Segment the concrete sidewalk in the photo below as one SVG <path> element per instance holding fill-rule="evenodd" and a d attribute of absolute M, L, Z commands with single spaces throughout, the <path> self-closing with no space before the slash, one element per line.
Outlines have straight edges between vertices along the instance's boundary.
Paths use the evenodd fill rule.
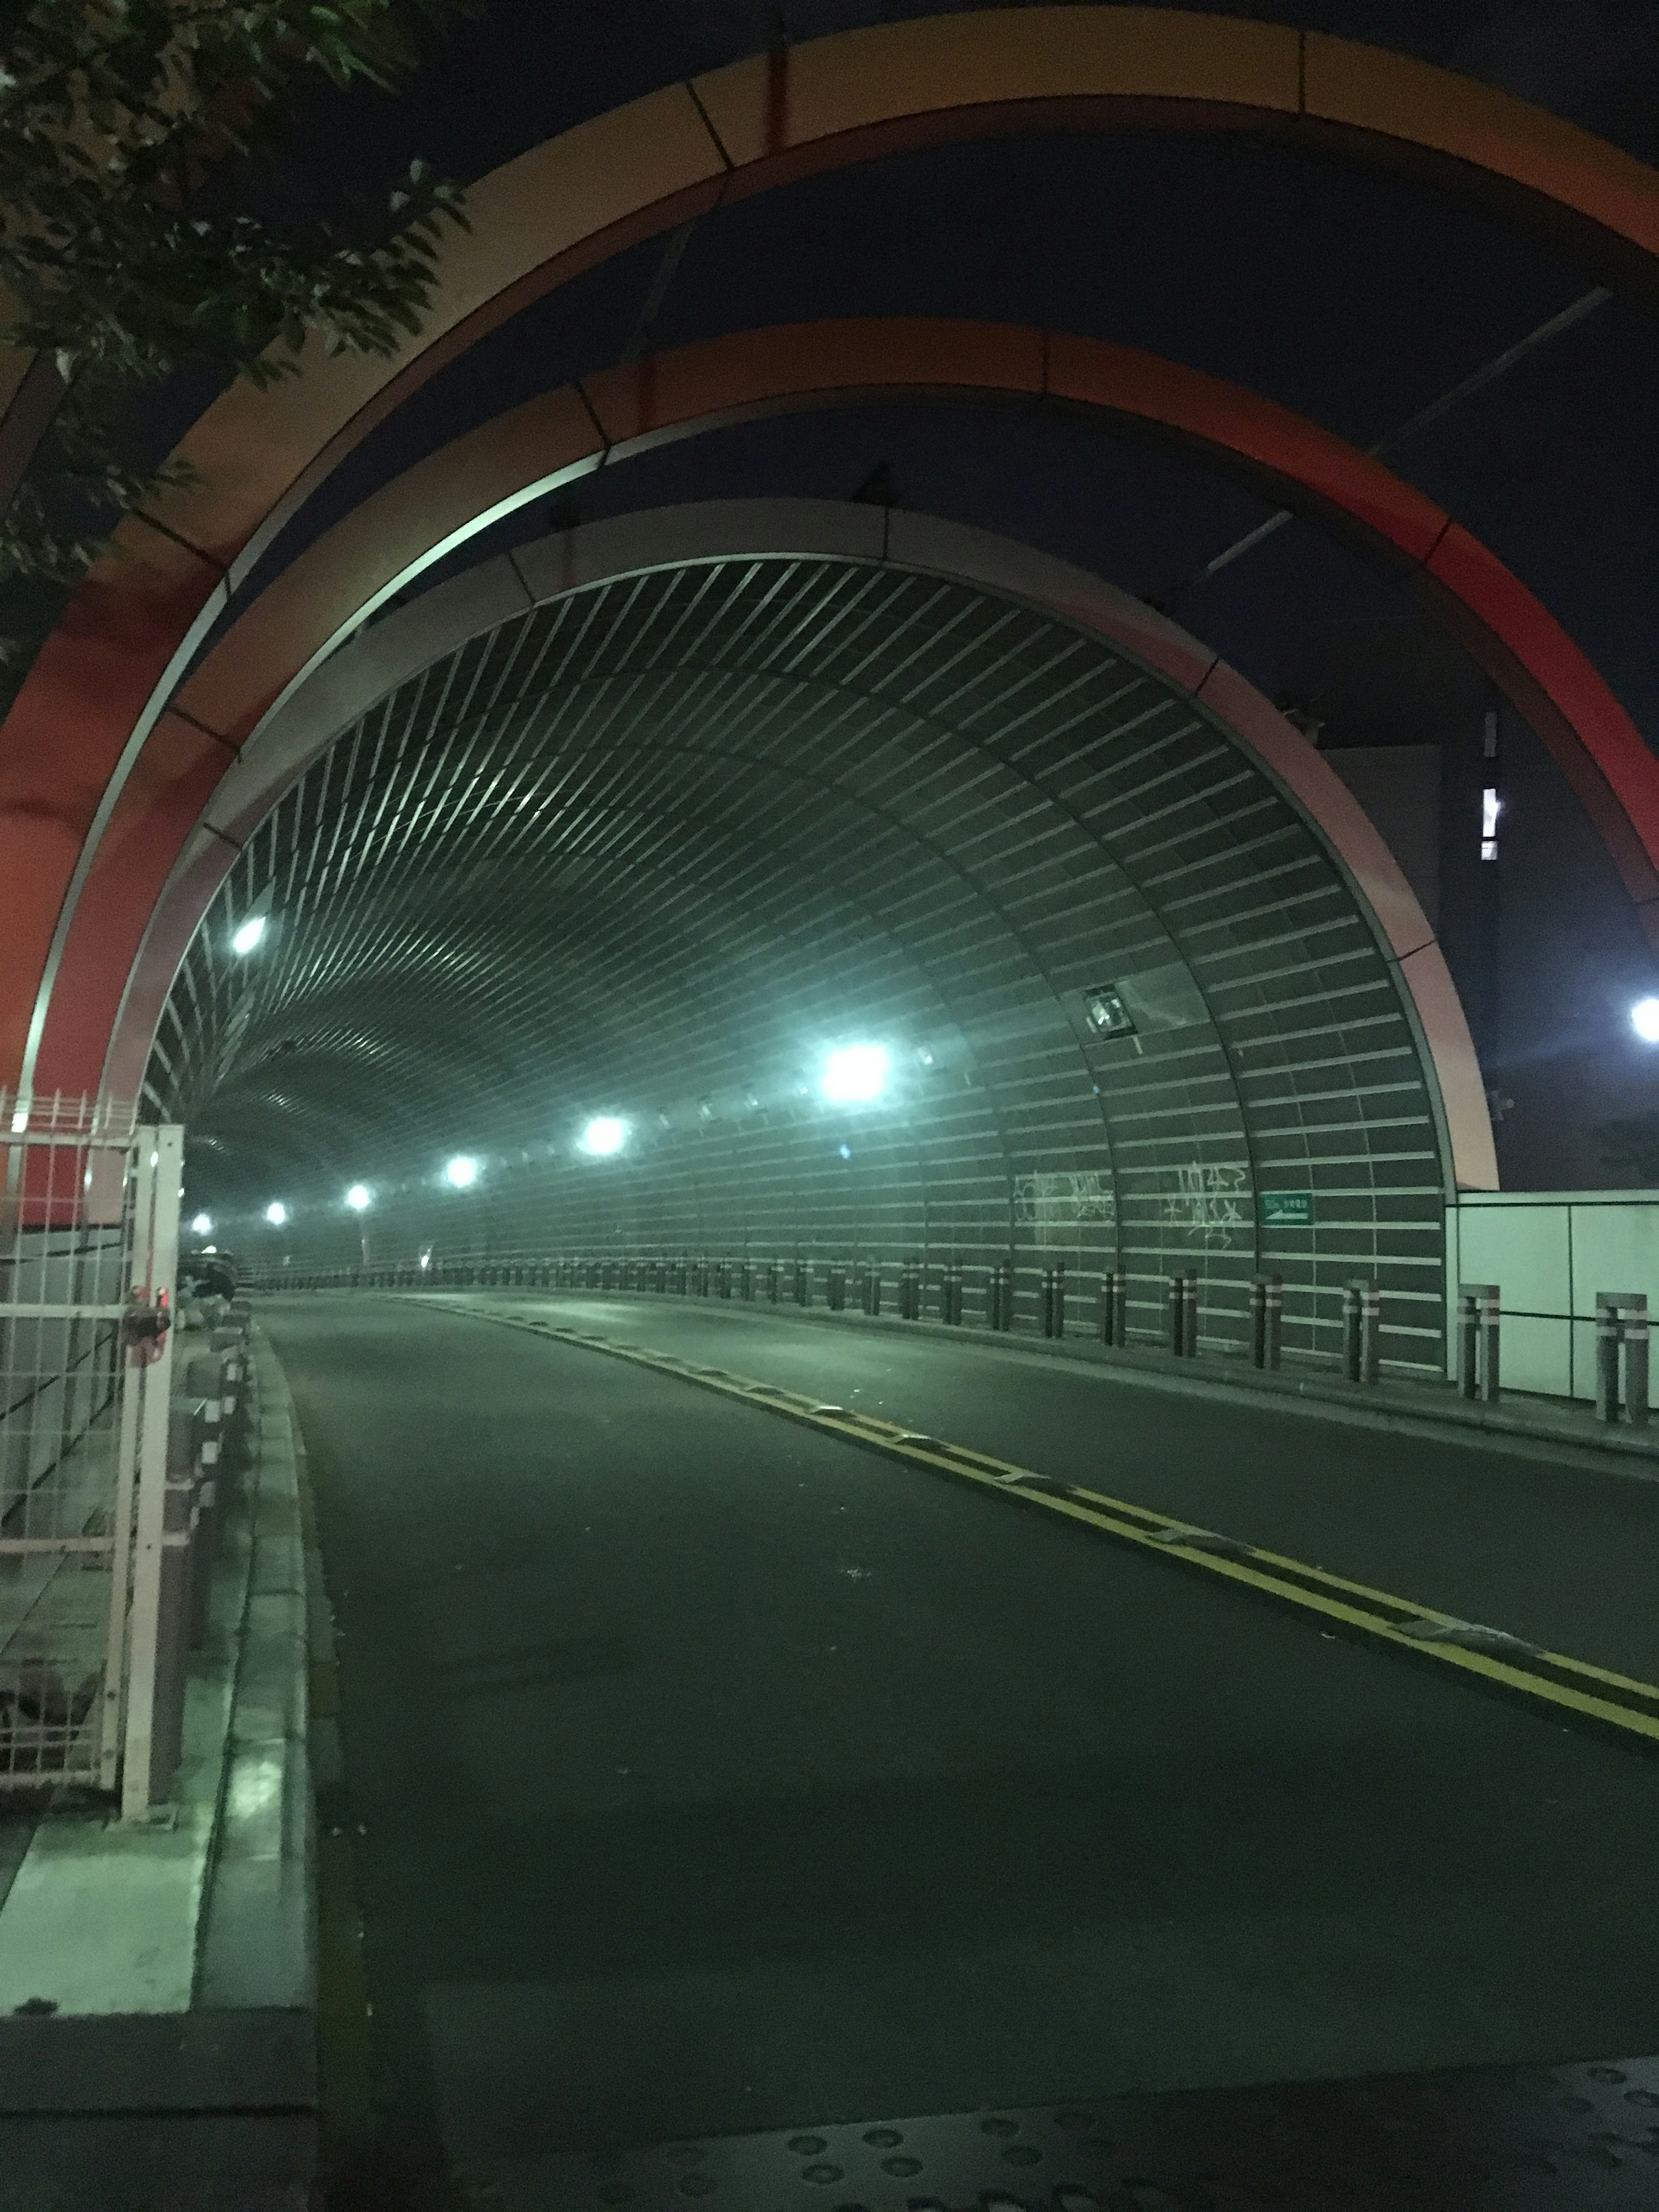
<path fill-rule="evenodd" d="M 149 1825 L 124 1825 L 98 1802 L 52 1802 L 32 1829 L 12 1819 L 0 1839 L 0 2207 L 293 2205 L 306 2203 L 315 2141 L 313 1822 L 307 1745 L 307 1598 L 294 1427 L 286 1383 L 270 1346 L 255 1334 L 252 1459 L 216 1563 L 207 1647 L 192 1659 L 175 1802 Z"/>

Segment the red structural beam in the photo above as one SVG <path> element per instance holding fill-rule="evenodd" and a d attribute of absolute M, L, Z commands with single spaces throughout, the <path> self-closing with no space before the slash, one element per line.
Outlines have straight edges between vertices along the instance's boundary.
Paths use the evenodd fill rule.
<path fill-rule="evenodd" d="M 43 1032 L 40 1084 L 68 1089 L 95 1085 L 127 978 L 155 902 L 242 746 L 276 702 L 384 599 L 491 520 L 561 483 L 666 441 L 779 411 L 882 398 L 996 401 L 1047 405 L 1201 456 L 1337 527 L 1403 571 L 1436 606 L 1453 611 L 1460 635 L 1532 720 L 1595 820 L 1650 929 L 1659 928 L 1659 767 L 1594 666 L 1520 581 L 1424 495 L 1330 433 L 1241 388 L 1130 348 L 1023 326 L 902 319 L 784 325 L 707 341 L 558 388 L 480 426 L 383 487 L 312 545 L 245 610 L 179 689 L 126 782 L 84 881 Z"/>
<path fill-rule="evenodd" d="M 470 233 L 447 240 L 428 323 L 391 361 L 307 351 L 301 375 L 259 392 L 240 382 L 208 409 L 177 449 L 197 480 L 122 526 L 116 553 L 91 574 L 33 667 L 0 734 L 0 1081 L 45 1079 L 39 1057 L 48 1005 L 88 872 L 179 675 L 287 522 L 342 458 L 430 376 L 530 301 L 617 252 L 717 205 L 817 172 L 933 143 L 1039 128 L 1170 127 L 1271 131 L 1362 159 L 1415 167 L 1537 222 L 1607 268 L 1646 287 L 1659 284 L 1659 174 L 1590 135 L 1488 88 L 1407 58 L 1291 27 L 1155 8 L 1058 6 L 945 15 L 842 34 L 671 86 L 569 131 L 493 173 L 472 188 Z"/>

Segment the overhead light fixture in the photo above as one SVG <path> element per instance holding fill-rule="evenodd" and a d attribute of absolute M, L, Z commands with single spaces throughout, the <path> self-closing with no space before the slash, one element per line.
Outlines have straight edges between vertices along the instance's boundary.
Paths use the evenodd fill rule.
<path fill-rule="evenodd" d="M 470 1156 L 456 1156 L 449 1160 L 445 1170 L 445 1176 L 451 1186 L 458 1189 L 470 1188 L 477 1181 L 479 1170 L 477 1160 Z"/>
<path fill-rule="evenodd" d="M 600 1115 L 591 1119 L 586 1126 L 579 1141 L 581 1150 L 591 1157 L 599 1158 L 612 1157 L 623 1150 L 628 1136 L 628 1124 L 621 1118 L 611 1115 Z"/>
<path fill-rule="evenodd" d="M 230 941 L 232 951 L 244 957 L 252 952 L 263 939 L 267 927 L 267 918 L 264 914 L 252 915 L 240 924 L 232 935 Z"/>
<path fill-rule="evenodd" d="M 353 1184 L 346 1192 L 344 1202 L 348 1207 L 356 1212 L 361 1212 L 368 1209 L 372 1203 L 372 1194 L 368 1187 L 360 1182 Z"/>
<path fill-rule="evenodd" d="M 871 1103 L 879 1097 L 885 1089 L 890 1067 L 890 1056 L 885 1048 L 878 1044 L 861 1043 L 842 1047 L 827 1054 L 819 1079 L 822 1094 L 827 1102 L 838 1104 Z"/>
<path fill-rule="evenodd" d="M 1084 994 L 1085 1015 L 1090 1026 L 1097 1035 L 1112 1036 L 1133 1033 L 1135 1026 L 1133 1018 L 1115 983 L 1109 983 L 1087 988 Z"/>
<path fill-rule="evenodd" d="M 1636 1002 L 1631 1009 L 1630 1017 L 1632 1026 L 1639 1038 L 1646 1043 L 1659 1043 L 1659 997 L 1647 996 Z"/>
<path fill-rule="evenodd" d="M 211 1218 L 204 1211 L 196 1214 L 191 1224 L 191 1233 L 199 1237 L 212 1234 L 213 1224 Z"/>
<path fill-rule="evenodd" d="M 272 1201 L 265 1209 L 265 1218 L 271 1224 L 279 1227 L 286 1224 L 289 1215 L 286 1206 L 282 1201 Z"/>

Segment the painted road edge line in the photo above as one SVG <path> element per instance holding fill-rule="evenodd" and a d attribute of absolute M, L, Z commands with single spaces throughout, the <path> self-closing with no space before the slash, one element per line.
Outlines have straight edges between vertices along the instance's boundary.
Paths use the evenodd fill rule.
<path fill-rule="evenodd" d="M 594 1351 L 792 1420 L 907 1464 L 924 1466 L 1061 1515 L 1115 1540 L 1211 1576 L 1402 1657 L 1453 1670 L 1476 1686 L 1552 1708 L 1559 1724 L 1588 1727 L 1632 1747 L 1659 1753 L 1659 1687 L 1537 1646 L 1505 1632 L 1425 1607 L 1164 1514 L 875 1417 L 673 1355 L 656 1352 L 558 1323 L 426 1295 L 410 1302 L 521 1330 L 574 1348 Z"/>

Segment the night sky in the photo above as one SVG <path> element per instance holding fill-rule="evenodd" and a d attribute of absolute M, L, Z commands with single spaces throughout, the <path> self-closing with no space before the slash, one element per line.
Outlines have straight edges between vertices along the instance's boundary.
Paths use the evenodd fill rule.
<path fill-rule="evenodd" d="M 761 196 L 704 220 L 691 235 L 649 336 L 659 346 L 757 325 L 851 313 L 956 315 L 1044 324 L 1140 345 L 1244 384 L 1367 446 L 1593 286 L 1601 273 L 1444 191 L 1308 151 L 1236 137 L 1121 133 L 1023 137 L 905 155 Z M 1498 1133 L 1506 1182 L 1607 1184 L 1594 1132 L 1600 1120 L 1659 1106 L 1659 1055 L 1634 1044 L 1624 1017 L 1631 995 L 1659 982 L 1611 869 L 1540 749 L 1511 712 L 1504 717 L 1504 838 L 1498 881 L 1480 878 L 1463 807 L 1490 688 L 1393 580 L 1301 522 L 1196 589 L 1194 573 L 1269 510 L 1212 470 L 1075 425 L 1008 410 L 913 406 L 800 415 L 719 433 L 611 469 L 579 489 L 581 519 L 693 498 L 786 493 L 845 498 L 884 461 L 902 504 L 1009 533 L 1153 596 L 1274 697 L 1312 706 L 1328 746 L 1434 742 L 1444 749 L 1442 930 L 1504 1117 Z M 1652 744 L 1659 736 L 1653 613 L 1659 593 L 1659 307 L 1620 295 L 1389 459 L 1513 567 L 1596 661 Z M 268 208 L 312 213 L 380 186 L 413 154 L 465 180 L 588 114 L 769 44 L 941 9 L 799 0 L 783 9 L 690 0 L 666 8 L 596 0 L 491 0 L 477 20 L 455 29 L 404 97 L 315 95 L 282 163 L 240 186 Z M 1479 76 L 1659 160 L 1659 9 L 1641 0 L 1483 5 L 1393 3 L 1224 9 L 1376 41 Z M 555 382 L 611 364 L 635 336 L 665 248 L 653 240 L 559 290 L 439 376 L 358 451 L 292 529 L 284 556 L 423 452 Z M 461 558 L 544 533 L 568 499 L 523 513 Z"/>

